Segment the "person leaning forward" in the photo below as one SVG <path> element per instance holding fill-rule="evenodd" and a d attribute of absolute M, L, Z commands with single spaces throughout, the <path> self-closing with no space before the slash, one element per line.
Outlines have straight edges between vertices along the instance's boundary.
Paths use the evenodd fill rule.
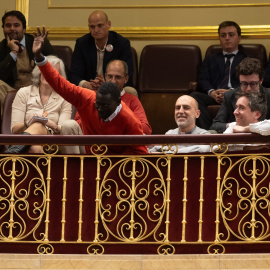
<path fill-rule="evenodd" d="M 4 100 L 7 93 L 15 89 L 17 90 L 22 87 L 28 86 L 32 84 L 31 78 L 31 74 L 34 67 L 34 57 L 32 49 L 34 38 L 33 36 L 25 33 L 26 29 L 26 20 L 24 15 L 20 11 L 12 10 L 4 14 L 2 18 L 2 26 L 5 38 L 0 43 L 0 104 L 2 109 L 3 107 Z M 56 55 L 55 51 L 49 41 L 46 39 L 44 43 L 43 54 L 46 55 Z"/>
<path fill-rule="evenodd" d="M 266 95 L 264 93 L 256 92 L 248 91 L 250 92 L 242 92 L 237 96 L 236 107 L 234 111 L 235 118 L 235 122 L 230 123 L 227 128 L 224 132 L 224 134 L 239 133 L 257 133 L 263 135 L 270 135 L 270 120 L 265 120 L 266 113 L 267 109 Z M 231 151 L 250 150 L 270 149 L 270 144 L 229 144 L 227 148 Z M 213 148 L 217 150 L 216 146 Z"/>
<path fill-rule="evenodd" d="M 240 82 L 240 87 L 229 91 L 224 94 L 224 98 L 219 111 L 216 116 L 213 120 L 213 124 L 210 128 L 220 133 L 224 132 L 229 125 L 229 123 L 235 121 L 235 116 L 234 112 L 236 107 L 237 98 L 235 97 L 241 93 L 255 92 L 257 93 L 259 92 L 266 95 L 267 107 L 267 111 L 266 118 L 270 120 L 270 90 L 263 87 L 262 84 L 264 76 L 264 70 L 259 59 L 247 57 L 236 67 L 236 73 L 239 78 Z"/>
<path fill-rule="evenodd" d="M 48 33 L 43 26 L 42 33 L 38 27 L 33 46 L 33 52 L 35 56 L 36 62 L 46 80 L 56 92 L 69 102 L 75 106 L 81 117 L 82 129 L 84 135 L 143 135 L 143 131 L 140 122 L 137 118 L 124 102 L 121 102 L 120 94 L 118 86 L 111 82 L 104 82 L 98 89 L 96 93 L 87 89 L 72 84 L 60 76 L 58 72 L 48 63 L 45 57 L 41 53 L 43 45 Z M 108 146 L 108 154 L 146 154 L 147 150 L 146 146 Z M 86 145 L 86 153 L 91 154 L 91 148 Z"/>

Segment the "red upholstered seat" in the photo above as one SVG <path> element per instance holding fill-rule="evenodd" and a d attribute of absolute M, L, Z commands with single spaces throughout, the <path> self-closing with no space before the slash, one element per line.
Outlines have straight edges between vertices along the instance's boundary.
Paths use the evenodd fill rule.
<path fill-rule="evenodd" d="M 1 133 L 4 134 L 11 134 L 11 118 L 12 104 L 14 99 L 17 92 L 17 90 L 13 90 L 15 91 L 10 91 L 7 95 L 5 99 L 3 110 L 3 116 L 1 126 Z"/>
<path fill-rule="evenodd" d="M 132 47 L 131 46 L 131 50 L 133 57 L 133 84 L 135 89 L 137 90 L 138 82 L 138 59 L 136 50 Z"/>
<path fill-rule="evenodd" d="M 64 63 L 66 68 L 67 77 L 69 77 L 70 67 L 71 67 L 72 55 L 72 50 L 69 46 L 59 45 L 53 45 L 53 49 L 54 48 L 56 52 L 58 57 L 63 60 Z"/>
<path fill-rule="evenodd" d="M 189 93 L 190 89 L 190 82 L 196 82 L 197 80 L 201 64 L 201 52 L 199 47 L 195 45 L 184 45 L 176 44 L 174 45 L 149 45 L 145 46 L 141 54 L 139 72 L 139 90 L 141 97 L 141 101 L 145 109 L 146 113 L 154 134 L 164 134 L 167 130 L 177 127 L 174 118 L 174 108 L 176 100 L 179 96 Z"/>

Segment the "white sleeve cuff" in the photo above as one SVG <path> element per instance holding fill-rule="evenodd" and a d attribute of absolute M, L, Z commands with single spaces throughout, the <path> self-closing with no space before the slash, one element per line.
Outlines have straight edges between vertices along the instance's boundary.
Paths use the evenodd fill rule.
<path fill-rule="evenodd" d="M 44 66 L 48 61 L 46 57 L 44 55 L 44 60 L 40 62 L 37 62 L 35 58 L 35 64 L 38 66 Z"/>
<path fill-rule="evenodd" d="M 216 89 L 211 89 L 209 91 L 208 89 L 208 94 L 210 97 L 210 93 Z"/>
<path fill-rule="evenodd" d="M 87 80 L 82 80 L 81 82 L 80 80 L 79 86 L 82 87 L 83 87 L 83 85 L 86 81 Z"/>

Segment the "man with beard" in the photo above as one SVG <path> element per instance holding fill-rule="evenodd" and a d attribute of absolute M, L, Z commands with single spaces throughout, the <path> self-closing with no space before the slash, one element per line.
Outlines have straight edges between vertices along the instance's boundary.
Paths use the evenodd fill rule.
<path fill-rule="evenodd" d="M 200 110 L 198 109 L 198 105 L 197 101 L 193 98 L 187 95 L 183 95 L 178 98 L 175 105 L 175 113 L 174 115 L 176 123 L 178 127 L 170 130 L 165 133 L 166 135 L 189 134 L 209 134 L 209 132 L 196 126 L 196 120 L 200 115 Z M 210 145 L 192 145 L 178 144 L 176 150 L 174 146 L 166 152 L 173 152 L 175 151 L 179 153 L 194 152 L 206 152 L 210 151 Z M 150 153 L 159 152 L 163 151 L 161 146 L 155 146 L 149 150 Z M 165 147 L 163 147 L 163 150 L 165 150 Z"/>
<path fill-rule="evenodd" d="M 32 71 L 34 67 L 34 57 L 32 49 L 34 38 L 32 35 L 26 34 L 26 20 L 24 15 L 20 11 L 12 10 L 13 11 L 6 12 L 2 18 L 2 26 L 5 38 L 0 43 L 0 104 L 2 110 L 5 97 L 8 92 L 12 90 L 27 86 L 32 84 L 31 75 L 32 77 Z M 56 54 L 52 46 L 48 40 L 46 40 L 43 51 L 44 55 Z"/>

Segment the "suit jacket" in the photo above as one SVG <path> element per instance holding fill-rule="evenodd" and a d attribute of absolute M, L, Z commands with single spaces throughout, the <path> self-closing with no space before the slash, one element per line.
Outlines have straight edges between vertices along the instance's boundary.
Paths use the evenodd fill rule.
<path fill-rule="evenodd" d="M 219 111 L 215 118 L 213 120 L 213 125 L 209 128 L 215 130 L 219 133 L 223 133 L 226 129 L 226 127 L 227 123 L 231 122 L 235 122 L 235 117 L 233 113 L 236 107 L 236 101 L 237 101 L 236 97 L 235 97 L 237 93 L 241 92 L 241 88 L 238 88 L 225 92 L 223 101 L 222 103 Z M 267 108 L 266 119 L 270 119 L 270 90 L 265 88 L 261 86 L 260 88 L 260 92 L 266 94 L 267 106 Z"/>
<path fill-rule="evenodd" d="M 97 51 L 94 38 L 89 33 L 76 40 L 74 51 L 72 56 L 72 60 L 70 74 L 70 81 L 76 85 L 79 85 L 80 81 L 84 80 L 88 81 L 96 77 L 97 57 Z M 109 35 L 107 44 L 113 45 L 113 49 L 111 52 L 105 51 L 103 63 L 103 73 L 105 74 L 106 67 L 109 62 L 116 59 L 122 60 L 126 62 L 128 66 L 129 79 L 126 85 L 133 86 L 132 80 L 133 76 L 133 59 L 129 40 L 125 38 L 113 31 L 109 31 Z"/>
<path fill-rule="evenodd" d="M 11 51 L 7 45 L 7 41 L 8 40 L 4 39 L 0 42 L 0 80 L 2 80 L 6 83 L 13 87 L 17 78 L 17 74 L 16 63 L 13 59 L 10 54 Z M 34 66 L 34 56 L 32 50 L 32 48 L 34 39 L 33 35 L 25 34 L 25 43 L 27 52 L 29 57 L 29 61 L 31 65 L 33 64 Z M 54 49 L 50 43 L 49 40 L 46 39 L 44 44 L 44 48 L 42 52 L 45 56 L 50 55 L 56 55 L 56 53 Z"/>
<path fill-rule="evenodd" d="M 207 56 L 204 60 L 201 68 L 198 81 L 199 91 L 203 92 L 207 94 L 209 89 L 219 89 L 219 86 L 224 76 L 225 64 L 225 60 L 222 52 L 220 52 L 220 53 L 212 55 Z M 236 67 L 246 56 L 244 53 L 239 50 L 237 54 L 235 56 L 232 63 L 231 70 L 231 82 L 232 88 L 236 88 L 239 87 L 239 79 L 236 75 L 235 69 Z"/>

